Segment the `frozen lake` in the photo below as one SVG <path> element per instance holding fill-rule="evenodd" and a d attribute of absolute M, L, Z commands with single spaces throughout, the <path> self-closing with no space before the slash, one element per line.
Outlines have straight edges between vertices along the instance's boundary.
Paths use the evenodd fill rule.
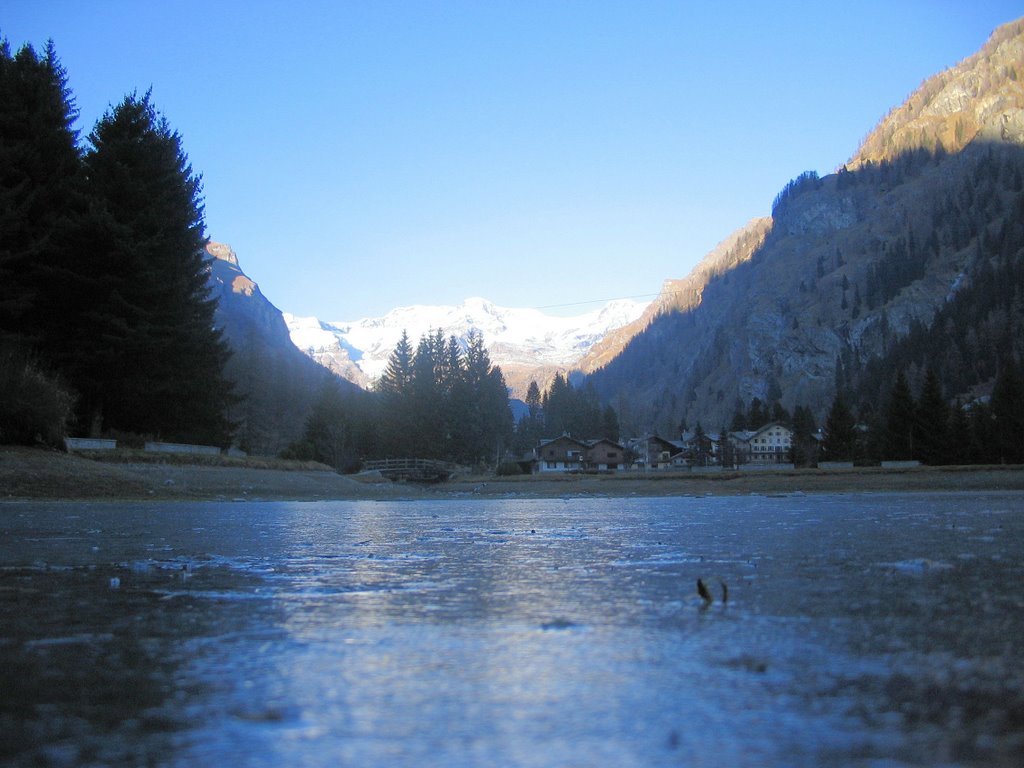
<path fill-rule="evenodd" d="M 994 493 L 507 501 L 121 504 L 0 503 L 0 762 L 5 765 L 486 766 L 780 766 L 1023 765 L 1024 750 L 1024 494 Z M 708 583 L 717 599 L 708 607 L 695 595 L 697 577 Z"/>

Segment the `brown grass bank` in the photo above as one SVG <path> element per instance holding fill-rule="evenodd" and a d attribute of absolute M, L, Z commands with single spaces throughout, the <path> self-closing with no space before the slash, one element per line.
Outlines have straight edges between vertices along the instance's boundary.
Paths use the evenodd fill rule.
<path fill-rule="evenodd" d="M 78 455 L 22 448 L 0 448 L 0 500 L 35 499 L 180 500 L 253 499 L 282 500 L 501 497 L 544 498 L 603 496 L 613 497 L 809 493 L 1024 490 L 1024 467 L 922 467 L 907 469 L 864 468 L 826 471 L 813 469 L 780 471 L 701 473 L 622 473 L 607 475 L 541 475 L 510 477 L 459 477 L 448 483 L 426 486 L 385 481 L 378 478 L 341 476 L 320 464 L 257 458 L 155 456 L 134 451 L 100 455 Z"/>

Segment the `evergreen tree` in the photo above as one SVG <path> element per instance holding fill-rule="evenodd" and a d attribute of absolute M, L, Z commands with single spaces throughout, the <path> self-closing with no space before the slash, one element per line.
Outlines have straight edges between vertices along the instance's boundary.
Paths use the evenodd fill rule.
<path fill-rule="evenodd" d="M 461 344 L 455 336 L 451 334 L 439 355 L 438 374 L 438 387 L 440 391 L 443 427 L 440 437 L 441 455 L 448 458 L 458 455 L 458 448 L 456 442 L 458 422 L 461 416 L 457 399 L 464 376 L 464 362 Z M 439 351 L 441 348 L 442 333 L 439 329 L 436 336 Z"/>
<path fill-rule="evenodd" d="M 492 365 L 480 332 L 471 328 L 467 340 L 464 385 L 467 405 L 461 425 L 462 429 L 460 445 L 463 459 L 472 463 L 488 463 L 492 458 L 498 460 L 512 432 L 512 416 L 508 404 L 508 391 L 500 368 Z"/>
<path fill-rule="evenodd" d="M 730 426 L 730 431 L 745 431 L 749 426 L 747 422 L 746 415 L 742 406 L 742 403 L 738 403 L 737 407 L 734 413 Z"/>
<path fill-rule="evenodd" d="M 385 371 L 377 385 L 377 391 L 386 396 L 403 396 L 409 394 L 413 375 L 412 371 L 413 349 L 407 331 L 403 330 L 400 340 L 390 355 Z"/>
<path fill-rule="evenodd" d="M 825 458 L 831 461 L 852 461 L 854 457 L 856 441 L 856 424 L 853 415 L 841 394 L 837 394 L 834 400 L 827 417 L 823 436 L 822 449 Z"/>
<path fill-rule="evenodd" d="M 433 344 L 436 358 L 437 384 L 440 391 L 445 398 L 449 397 L 456 386 L 463 373 L 463 356 L 461 346 L 456 336 L 452 335 L 445 341 L 443 337 L 443 332 L 439 329 L 435 334 Z"/>
<path fill-rule="evenodd" d="M 532 420 L 536 420 L 541 416 L 542 400 L 540 391 L 536 381 L 531 381 L 528 387 L 525 403 L 528 409 L 528 417 Z"/>
<path fill-rule="evenodd" d="M 583 387 L 573 390 L 572 406 L 570 420 L 570 430 L 573 434 L 582 436 L 582 439 L 596 439 L 603 436 L 603 429 L 604 425 L 603 414 L 596 390 L 591 382 L 587 382 Z"/>
<path fill-rule="evenodd" d="M 770 421 L 788 425 L 792 420 L 788 411 L 784 408 L 779 400 L 775 400 L 772 405 Z"/>
<path fill-rule="evenodd" d="M 381 410 L 376 432 L 382 435 L 375 449 L 377 455 L 398 457 L 439 458 L 467 463 L 490 462 L 502 453 L 512 434 L 512 416 L 508 404 L 508 393 L 500 368 L 492 365 L 480 334 L 474 330 L 469 334 L 465 353 L 456 337 L 452 336 L 446 342 L 442 330 L 421 337 L 414 353 L 405 331 L 392 353 L 384 375 L 378 384 L 377 399 Z"/>
<path fill-rule="evenodd" d="M 948 461 L 953 464 L 964 464 L 973 463 L 974 459 L 970 451 L 972 441 L 971 428 L 966 412 L 958 400 L 951 410 L 946 432 L 949 442 L 947 457 Z"/>
<path fill-rule="evenodd" d="M 695 466 L 704 467 L 708 466 L 710 455 L 710 441 L 707 437 L 701 423 L 698 421 L 695 430 L 693 441 L 693 461 Z"/>
<path fill-rule="evenodd" d="M 77 114 L 64 71 L 51 40 L 40 57 L 31 46 L 25 46 L 13 57 L 6 39 L 0 43 L 0 344 L 40 345 L 40 334 L 57 323 L 73 323 L 64 301 L 48 302 L 45 309 L 39 305 L 44 294 L 60 291 L 66 300 L 68 288 L 64 273 L 69 257 L 63 240 L 71 210 L 82 202 L 78 189 L 81 161 L 74 124 Z M 49 314 L 56 308 L 56 319 Z"/>
<path fill-rule="evenodd" d="M 515 446 L 516 450 L 520 455 L 536 447 L 544 436 L 542 401 L 541 393 L 536 381 L 531 381 L 526 394 L 525 403 L 527 407 L 527 412 L 520 420 L 516 427 L 516 437 Z"/>
<path fill-rule="evenodd" d="M 760 399 L 756 397 L 752 401 L 747 416 L 746 421 L 749 429 L 756 430 L 762 427 L 770 421 L 769 415 Z"/>
<path fill-rule="evenodd" d="M 898 460 L 908 460 L 915 457 L 914 440 L 914 431 L 916 408 L 905 374 L 901 370 L 898 374 L 889 398 L 885 421 L 886 437 L 885 449 L 888 458 Z"/>
<path fill-rule="evenodd" d="M 929 368 L 917 403 L 914 436 L 915 448 L 920 459 L 924 464 L 935 465 L 946 463 L 949 447 L 949 438 L 947 430 L 949 415 L 948 407 L 942 396 L 939 380 L 934 370 Z"/>
<path fill-rule="evenodd" d="M 79 327 L 78 347 L 68 351 L 66 359 L 82 395 L 87 417 L 101 418 L 104 427 L 186 441 L 225 444 L 230 438 L 230 426 L 224 415 L 233 398 L 222 371 L 230 351 L 214 324 L 215 302 L 208 298 L 206 253 L 200 179 L 192 173 L 178 135 L 155 110 L 148 94 L 140 98 L 132 94 L 103 116 L 91 134 L 84 161 L 90 212 L 77 228 L 79 251 L 79 273 L 88 277 L 91 309 Z"/>
<path fill-rule="evenodd" d="M 1001 460 L 997 445 L 997 434 L 991 409 L 986 403 L 973 403 L 969 415 L 971 439 L 969 449 L 970 463 L 978 464 L 997 463 Z"/>
<path fill-rule="evenodd" d="M 793 436 L 792 457 L 793 463 L 799 466 L 814 465 L 817 460 L 817 442 L 814 436 L 816 425 L 813 414 L 809 408 L 797 405 L 794 410 L 793 419 Z"/>
<path fill-rule="evenodd" d="M 410 452 L 408 439 L 414 428 L 415 420 L 412 403 L 413 359 L 414 353 L 407 333 L 404 329 L 395 348 L 390 355 L 385 371 L 378 383 L 376 388 L 380 398 L 381 418 L 380 429 L 381 433 L 380 450 L 386 456 L 408 456 Z"/>
<path fill-rule="evenodd" d="M 310 448 L 310 458 L 329 465 L 340 471 L 354 470 L 358 465 L 361 433 L 354 393 L 343 393 L 337 379 L 331 377 L 325 381 L 319 397 L 306 420 L 303 438 Z"/>
<path fill-rule="evenodd" d="M 433 336 L 425 335 L 420 339 L 412 364 L 412 374 L 409 391 L 409 406 L 415 416 L 405 437 L 409 452 L 418 458 L 438 458 L 444 448 L 444 420 L 445 416 L 444 399 L 441 389 L 440 375 L 441 365 L 437 355 L 444 353 L 443 338 L 441 342 L 442 349 L 438 349 Z"/>
<path fill-rule="evenodd" d="M 569 431 L 572 407 L 571 402 L 573 394 L 571 385 L 561 373 L 556 374 L 543 399 L 543 408 L 545 427 L 545 438 L 556 438 Z"/>
<path fill-rule="evenodd" d="M 614 408 L 609 404 L 604 409 L 602 413 L 602 423 L 601 436 L 618 443 L 620 436 L 620 426 L 617 413 Z"/>
<path fill-rule="evenodd" d="M 991 412 L 993 419 L 995 456 L 1000 463 L 1024 463 L 1024 406 L 1024 384 L 1011 355 L 1006 357 L 996 380 L 991 399 Z"/>

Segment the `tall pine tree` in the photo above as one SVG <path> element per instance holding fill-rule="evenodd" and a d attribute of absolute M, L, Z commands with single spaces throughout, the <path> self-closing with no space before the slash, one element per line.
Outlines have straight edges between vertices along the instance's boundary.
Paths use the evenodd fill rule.
<path fill-rule="evenodd" d="M 77 114 L 64 71 L 51 40 L 41 56 L 28 44 L 12 56 L 6 40 L 0 42 L 0 343 L 38 347 L 45 341 L 43 325 L 65 319 L 67 306 L 64 302 L 43 302 L 46 295 L 67 287 L 65 276 L 68 257 L 62 241 L 75 202 L 81 163 L 74 124 Z M 50 312 L 54 307 L 59 311 L 55 321 Z"/>
<path fill-rule="evenodd" d="M 512 431 L 512 415 L 508 403 L 508 390 L 500 367 L 492 365 L 489 355 L 485 347 L 482 334 L 477 329 L 471 329 L 468 335 L 465 357 L 464 400 L 465 406 L 460 445 L 463 460 L 473 463 L 486 463 L 498 459 L 509 441 Z"/>
<path fill-rule="evenodd" d="M 852 461 L 854 457 L 856 441 L 856 429 L 855 420 L 841 393 L 838 393 L 835 398 L 827 416 L 823 439 L 822 450 L 826 459 L 833 461 Z"/>
<path fill-rule="evenodd" d="M 939 465 L 947 462 L 947 458 L 950 454 L 948 429 L 949 415 L 949 408 L 942 395 L 941 385 L 934 369 L 928 368 L 915 413 L 915 448 L 917 455 L 924 464 Z"/>
<path fill-rule="evenodd" d="M 1000 463 L 1024 463 L 1024 449 L 1022 439 L 1024 432 L 1024 384 L 1012 355 L 1006 355 L 994 385 L 991 401 L 991 410 L 993 419 L 995 452 Z"/>
<path fill-rule="evenodd" d="M 102 117 L 89 138 L 90 147 L 85 156 L 86 190 L 92 206 L 80 229 L 80 269 L 93 278 L 89 330 L 73 360 L 87 374 L 77 378 L 91 422 L 102 422 L 103 427 L 179 440 L 223 444 L 230 440 L 230 426 L 224 415 L 233 398 L 222 371 L 230 351 L 214 324 L 215 302 L 208 297 L 204 225 L 200 178 L 192 173 L 179 136 L 157 112 L 148 95 L 128 97 Z"/>
<path fill-rule="evenodd" d="M 900 370 L 890 394 L 886 415 L 886 441 L 885 448 L 888 458 L 898 460 L 909 460 L 915 457 L 914 433 L 916 406 L 904 373 Z"/>

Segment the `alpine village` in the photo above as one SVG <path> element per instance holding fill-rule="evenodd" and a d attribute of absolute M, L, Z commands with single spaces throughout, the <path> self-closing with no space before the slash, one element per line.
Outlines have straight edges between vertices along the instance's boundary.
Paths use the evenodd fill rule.
<path fill-rule="evenodd" d="M 242 270 L 232 249 L 208 239 L 198 174 L 190 165 L 180 137 L 147 93 L 127 95 L 80 138 L 73 94 L 56 48 L 0 47 L 0 443 L 68 450 L 195 451 L 319 462 L 344 473 L 374 471 L 416 479 L 440 479 L 460 470 L 480 474 L 766 471 L 776 469 L 1024 463 L 1024 19 L 1000 27 L 977 53 L 929 79 L 870 130 L 855 153 L 832 174 L 799 173 L 776 195 L 770 216 L 748 222 L 726 237 L 685 278 L 669 279 L 639 319 L 608 334 L 571 368 L 541 371 L 521 385 L 510 385 L 479 331 L 461 338 L 441 328 L 416 340 L 404 334 L 380 379 L 362 387 L 320 365 L 293 345 L 281 313 Z"/>

